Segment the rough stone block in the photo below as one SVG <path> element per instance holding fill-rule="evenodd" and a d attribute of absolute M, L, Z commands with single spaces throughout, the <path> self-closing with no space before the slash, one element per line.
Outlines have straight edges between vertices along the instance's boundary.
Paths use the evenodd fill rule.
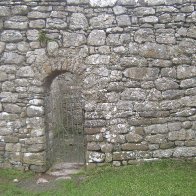
<path fill-rule="evenodd" d="M 184 130 L 179 130 L 181 131 L 177 131 L 169 132 L 168 138 L 170 141 L 181 140 L 185 140 L 186 138 L 186 131 Z"/>
<path fill-rule="evenodd" d="M 141 135 L 133 133 L 130 133 L 125 136 L 127 141 L 130 143 L 137 143 L 142 141 L 143 139 L 143 137 Z"/>
<path fill-rule="evenodd" d="M 122 150 L 130 151 L 135 150 L 141 151 L 145 151 L 149 149 L 148 146 L 149 145 L 143 144 L 137 144 L 125 143 L 127 144 L 122 144 Z"/>
<path fill-rule="evenodd" d="M 139 54 L 144 57 L 148 58 L 161 59 L 169 59 L 170 56 L 169 55 L 167 46 L 154 43 L 148 43 L 150 42 L 146 43 L 142 45 L 140 45 L 139 50 Z"/>
<path fill-rule="evenodd" d="M 10 9 L 10 8 L 6 6 L 2 6 L 1 4 L 0 9 L 0 17 L 10 16 L 9 15 L 11 14 Z"/>
<path fill-rule="evenodd" d="M 160 78 L 155 81 L 155 85 L 157 89 L 162 91 L 165 90 L 174 89 L 178 89 L 179 87 L 178 83 L 176 81 L 169 78 Z"/>
<path fill-rule="evenodd" d="M 106 36 L 106 34 L 104 30 L 93 30 L 93 32 L 92 30 L 90 34 L 89 34 L 87 42 L 89 45 L 100 46 L 105 44 Z"/>
<path fill-rule="evenodd" d="M 147 141 L 153 144 L 160 144 L 166 142 L 166 136 L 165 135 L 157 134 L 155 135 L 151 135 L 146 137 L 146 141 Z"/>
<path fill-rule="evenodd" d="M 46 21 L 46 28 L 55 29 L 66 29 L 67 25 L 67 24 L 64 20 L 57 18 L 48 18 Z"/>
<path fill-rule="evenodd" d="M 157 150 L 153 152 L 153 157 L 158 158 L 167 158 L 172 157 L 174 150 L 173 149 L 169 149 L 167 150 Z"/>
<path fill-rule="evenodd" d="M 146 68 L 132 67 L 134 68 L 129 68 L 124 71 L 123 74 L 127 77 L 132 79 L 141 80 L 155 80 L 157 77 L 158 79 L 159 69 L 155 68 Z"/>
<path fill-rule="evenodd" d="M 109 153 L 112 152 L 113 148 L 113 145 L 108 143 L 103 144 L 99 145 L 101 146 L 101 151 L 105 153 Z"/>
<path fill-rule="evenodd" d="M 121 16 L 117 16 L 116 18 L 118 26 L 120 26 L 121 28 L 121 26 L 125 27 L 126 26 L 130 26 L 131 25 L 131 21 L 129 16 L 127 15 L 119 15 Z"/>
<path fill-rule="evenodd" d="M 181 65 L 177 67 L 177 78 L 180 79 L 185 79 L 196 76 L 196 66 Z"/>
<path fill-rule="evenodd" d="M 113 9 L 115 15 L 118 15 L 126 13 L 126 8 L 122 6 L 115 6 Z"/>
<path fill-rule="evenodd" d="M 86 58 L 86 64 L 90 64 L 94 65 L 101 64 L 105 64 L 103 65 L 109 64 L 110 60 L 110 56 L 104 55 L 94 54 L 96 55 L 92 55 Z"/>
<path fill-rule="evenodd" d="M 23 162 L 27 164 L 40 165 L 45 165 L 46 163 L 46 156 L 45 152 L 40 152 L 42 153 L 24 153 L 23 160 Z"/>
<path fill-rule="evenodd" d="M 105 28 L 112 27 L 115 20 L 114 16 L 112 15 L 105 14 L 101 14 L 96 17 L 91 18 L 90 21 L 90 25 L 94 28 Z"/>
<path fill-rule="evenodd" d="M 158 17 L 154 16 L 147 16 L 140 19 L 141 24 L 142 23 L 150 23 L 155 24 L 153 23 L 158 23 Z"/>
<path fill-rule="evenodd" d="M 173 155 L 173 156 L 178 158 L 181 157 L 195 157 L 196 155 L 196 148 L 194 147 L 177 147 L 174 152 Z"/>
<path fill-rule="evenodd" d="M 30 117 L 38 117 L 43 115 L 44 114 L 44 110 L 42 106 L 30 106 L 28 107 L 27 108 L 27 116 Z"/>
<path fill-rule="evenodd" d="M 175 31 L 172 29 L 159 29 L 157 30 L 156 31 L 156 40 L 158 43 L 167 44 L 175 44 L 176 42 L 175 35 L 174 37 Z"/>
<path fill-rule="evenodd" d="M 140 66 L 146 66 L 147 64 L 147 60 L 145 58 L 137 56 L 133 56 L 129 57 L 124 57 L 120 59 L 120 63 L 123 67 L 127 67 Z"/>
<path fill-rule="evenodd" d="M 78 46 L 82 45 L 86 43 L 86 36 L 85 38 L 84 34 L 75 33 L 63 32 L 63 43 L 64 47 L 77 46 Z"/>
<path fill-rule="evenodd" d="M 10 18 L 8 19 L 10 20 L 6 20 L 4 23 L 4 27 L 8 29 L 13 29 L 22 30 L 27 29 L 28 25 L 28 18 L 24 16 L 15 16 Z"/>
<path fill-rule="evenodd" d="M 6 30 L 2 32 L 1 35 L 1 41 L 6 42 L 17 42 L 22 41 L 23 37 L 22 35 L 19 31 L 11 30 Z"/>
<path fill-rule="evenodd" d="M 46 25 L 45 20 L 39 19 L 37 20 L 32 20 L 29 22 L 29 26 L 30 28 L 41 29 L 45 28 Z"/>
<path fill-rule="evenodd" d="M 34 73 L 33 69 L 29 66 L 24 66 L 26 67 L 22 67 L 17 71 L 16 75 L 23 78 L 34 77 Z"/>
<path fill-rule="evenodd" d="M 77 30 L 78 29 L 82 29 L 84 30 L 88 28 L 88 23 L 87 19 L 84 14 L 80 13 L 73 13 L 71 16 L 70 21 L 70 25 L 69 25 L 71 29 Z"/>
<path fill-rule="evenodd" d="M 145 133 L 148 134 L 153 134 L 164 133 L 168 133 L 168 128 L 167 124 L 155 124 L 157 125 L 152 125 L 145 127 L 144 128 Z"/>
<path fill-rule="evenodd" d="M 138 16 L 144 16 L 151 15 L 155 14 L 155 9 L 151 7 L 138 7 L 134 9 L 134 13 Z"/>
<path fill-rule="evenodd" d="M 104 153 L 94 152 L 87 152 L 87 162 L 92 163 L 92 162 L 99 163 L 104 162 L 105 158 L 105 154 Z"/>
<path fill-rule="evenodd" d="M 49 13 L 36 11 L 31 11 L 33 12 L 28 12 L 28 18 L 32 19 L 36 19 L 47 18 L 49 17 Z"/>
<path fill-rule="evenodd" d="M 153 30 L 148 28 L 143 28 L 141 29 L 140 29 L 136 31 L 134 36 L 134 40 L 139 43 L 150 42 L 155 42 L 155 38 Z"/>

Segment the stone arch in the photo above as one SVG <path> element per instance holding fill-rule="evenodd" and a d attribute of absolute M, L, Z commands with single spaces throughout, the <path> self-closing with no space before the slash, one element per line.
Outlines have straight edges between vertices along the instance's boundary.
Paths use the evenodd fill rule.
<path fill-rule="evenodd" d="M 55 71 L 44 80 L 45 90 L 45 97 L 44 101 L 45 113 L 45 125 L 46 147 L 46 163 L 47 167 L 49 167 L 56 162 L 62 162 L 81 163 L 85 163 L 84 135 L 83 127 L 84 123 L 84 102 L 82 94 L 81 79 L 76 73 L 65 71 Z"/>

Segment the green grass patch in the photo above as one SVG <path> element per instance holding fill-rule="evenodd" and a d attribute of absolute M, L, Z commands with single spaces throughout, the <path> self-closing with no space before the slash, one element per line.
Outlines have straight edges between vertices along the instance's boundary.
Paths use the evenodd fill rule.
<path fill-rule="evenodd" d="M 62 181 L 58 182 L 55 189 L 47 191 L 41 192 L 31 192 L 26 189 L 18 188 L 17 185 L 10 183 L 7 184 L 7 189 L 10 189 L 11 185 L 11 191 L 4 189 L 4 195 L 25 195 L 56 196 L 115 196 L 122 196 L 127 195 L 132 196 L 155 196 L 196 196 L 196 163 L 192 161 L 170 161 L 163 161 L 140 164 L 141 165 L 133 165 L 116 168 L 112 167 L 102 167 L 88 171 L 82 173 L 78 175 L 73 175 L 72 180 Z M 10 171 L 6 171 L 7 175 L 6 176 L 4 172 L 3 178 L 8 181 L 13 179 L 12 177 L 17 178 L 11 169 Z M 1 172 L 5 170 L 0 170 L 0 174 L 3 173 Z M 18 172 L 16 175 L 21 176 Z"/>

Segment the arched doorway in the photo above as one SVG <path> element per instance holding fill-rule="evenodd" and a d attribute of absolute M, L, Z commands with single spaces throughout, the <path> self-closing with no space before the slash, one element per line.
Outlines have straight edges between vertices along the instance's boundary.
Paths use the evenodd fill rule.
<path fill-rule="evenodd" d="M 47 90 L 45 98 L 46 126 L 47 142 L 47 159 L 48 167 L 50 167 L 54 164 L 59 163 L 85 164 L 85 149 L 84 126 L 84 103 L 81 88 L 81 81 L 79 76 L 70 72 L 60 73 L 53 74 L 56 76 L 48 78 L 48 83 Z"/>

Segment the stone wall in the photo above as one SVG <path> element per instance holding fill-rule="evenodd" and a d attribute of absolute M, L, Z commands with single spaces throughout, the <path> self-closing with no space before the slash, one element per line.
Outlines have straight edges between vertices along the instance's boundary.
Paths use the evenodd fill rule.
<path fill-rule="evenodd" d="M 27 170 L 44 171 L 46 167 L 46 135 L 47 131 L 45 127 L 44 101 L 45 93 L 54 78 L 62 73 L 69 72 L 79 75 L 82 79 L 82 86 L 85 99 L 85 129 L 87 144 L 87 165 L 96 164 L 111 163 L 117 166 L 131 164 L 138 160 L 144 160 L 162 158 L 196 157 L 196 16 L 196 0 L 70 0 L 0 0 L 0 158 L 1 166 L 12 166 Z"/>

